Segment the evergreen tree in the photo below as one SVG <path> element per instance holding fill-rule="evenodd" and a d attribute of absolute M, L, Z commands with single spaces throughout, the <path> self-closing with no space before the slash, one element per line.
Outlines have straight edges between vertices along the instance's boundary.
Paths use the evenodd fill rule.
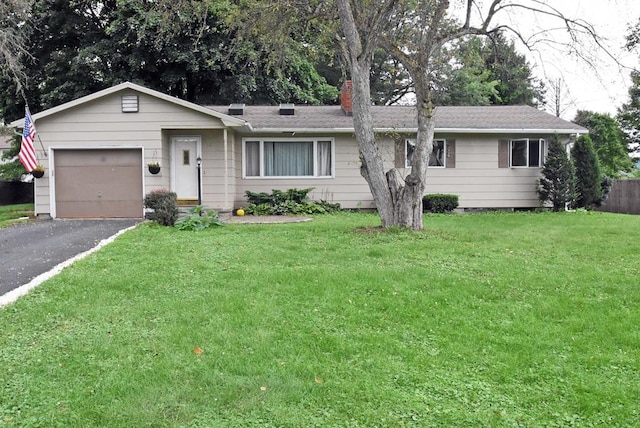
<path fill-rule="evenodd" d="M 589 129 L 589 134 L 599 160 L 602 172 L 608 176 L 613 177 L 619 177 L 623 173 L 631 171 L 633 167 L 633 163 L 627 148 L 627 141 L 624 133 L 614 118 L 609 115 L 587 111 L 578 111 L 574 122 Z"/>
<path fill-rule="evenodd" d="M 623 131 L 626 135 L 630 150 L 636 151 L 640 151 L 640 71 L 632 71 L 631 73 L 632 85 L 629 90 L 629 101 L 621 106 L 616 117 Z"/>
<path fill-rule="evenodd" d="M 553 136 L 549 141 L 548 154 L 542 172 L 543 177 L 539 181 L 539 186 L 538 190 L 540 202 L 551 202 L 554 211 L 559 211 L 563 209 L 567 203 L 571 203 L 575 197 L 575 174 L 574 167 L 569 159 L 564 146 L 559 140 L 557 136 Z"/>
<path fill-rule="evenodd" d="M 499 82 L 496 88 L 498 94 L 491 99 L 491 105 L 529 105 L 537 107 L 545 104 L 545 91 L 544 84 L 538 79 L 534 78 L 531 67 L 524 56 L 518 52 L 513 41 L 504 36 L 503 32 L 499 32 L 484 40 L 481 53 L 489 74 L 488 80 L 494 80 Z"/>
<path fill-rule="evenodd" d="M 573 148 L 571 153 L 576 173 L 576 182 L 577 198 L 574 206 L 590 209 L 594 207 L 600 206 L 603 200 L 603 194 L 602 187 L 603 179 L 600 168 L 600 164 L 592 141 L 589 135 L 582 135 L 577 140 Z"/>

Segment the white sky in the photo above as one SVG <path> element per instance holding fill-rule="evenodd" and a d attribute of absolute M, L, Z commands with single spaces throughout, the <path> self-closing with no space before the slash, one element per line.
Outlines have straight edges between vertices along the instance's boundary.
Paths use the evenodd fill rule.
<path fill-rule="evenodd" d="M 629 53 L 624 48 L 629 26 L 635 24 L 640 17 L 640 0 L 546 0 L 548 4 L 557 9 L 570 18 L 578 18 L 590 23 L 601 37 L 603 44 L 616 60 L 594 45 L 588 45 L 583 50 L 597 66 L 598 71 L 591 68 L 581 59 L 567 51 L 547 43 L 539 43 L 535 52 L 526 52 L 535 75 L 546 81 L 560 79 L 564 82 L 565 94 L 562 117 L 569 120 L 573 119 L 577 110 L 588 110 L 615 115 L 618 107 L 628 101 L 628 91 L 631 84 L 629 75 L 632 68 L 640 68 L 640 53 Z M 546 19 L 542 17 L 535 18 L 529 14 L 523 19 L 514 15 L 501 17 L 498 22 L 507 22 L 520 30 L 524 34 L 530 34 L 542 28 L 548 29 L 559 26 L 559 21 Z M 546 33 L 546 37 L 557 41 L 566 36 L 566 31 Z M 552 94 L 548 91 L 546 98 L 548 104 L 552 103 Z M 551 111 L 555 111 L 552 105 L 547 107 Z"/>

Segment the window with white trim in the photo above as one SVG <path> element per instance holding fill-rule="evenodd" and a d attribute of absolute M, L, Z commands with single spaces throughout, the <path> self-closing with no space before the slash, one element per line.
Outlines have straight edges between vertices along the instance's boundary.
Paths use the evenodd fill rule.
<path fill-rule="evenodd" d="M 446 165 L 446 140 L 442 139 L 433 139 L 433 149 L 429 159 L 428 167 L 440 167 L 444 168 Z M 410 168 L 411 157 L 415 150 L 415 140 L 406 139 L 405 143 L 406 147 L 405 151 L 406 155 L 406 163 L 405 167 Z"/>
<path fill-rule="evenodd" d="M 510 140 L 510 167 L 540 167 L 544 164 L 546 145 L 544 139 L 532 139 L 525 138 Z"/>
<path fill-rule="evenodd" d="M 243 139 L 243 177 L 268 177 L 272 178 L 291 177 L 331 177 L 333 173 L 333 139 L 324 138 L 298 139 Z"/>

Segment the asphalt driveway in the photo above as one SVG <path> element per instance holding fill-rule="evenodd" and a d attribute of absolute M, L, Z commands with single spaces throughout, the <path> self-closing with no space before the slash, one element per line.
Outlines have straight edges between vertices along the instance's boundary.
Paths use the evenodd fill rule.
<path fill-rule="evenodd" d="M 0 228 L 0 297 L 16 288 L 29 283 L 32 279 L 52 269 L 61 263 L 95 247 L 101 241 L 114 235 L 118 232 L 139 223 L 141 219 L 109 219 L 107 220 L 43 220 L 18 224 L 4 228 Z"/>

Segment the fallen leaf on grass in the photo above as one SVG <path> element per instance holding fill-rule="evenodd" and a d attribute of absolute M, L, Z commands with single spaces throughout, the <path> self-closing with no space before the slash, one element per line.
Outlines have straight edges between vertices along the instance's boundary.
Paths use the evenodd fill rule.
<path fill-rule="evenodd" d="M 193 349 L 193 353 L 196 355 L 200 355 L 205 351 L 200 347 L 196 347 Z"/>
<path fill-rule="evenodd" d="M 320 384 L 324 383 L 323 382 L 323 379 L 321 377 L 317 376 L 315 376 L 314 379 L 315 383 Z"/>

